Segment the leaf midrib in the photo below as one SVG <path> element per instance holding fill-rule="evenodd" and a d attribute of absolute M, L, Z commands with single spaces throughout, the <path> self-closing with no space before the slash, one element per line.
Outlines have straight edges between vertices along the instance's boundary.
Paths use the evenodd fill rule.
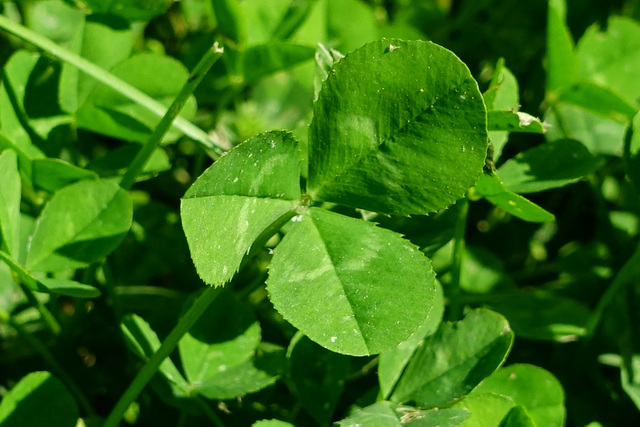
<path fill-rule="evenodd" d="M 326 244 L 322 234 L 319 229 L 316 225 L 314 218 L 309 215 L 308 217 L 313 225 L 316 232 L 320 240 L 325 253 L 330 260 L 332 268 L 331 270 L 339 281 L 341 289 L 350 308 L 351 313 L 353 314 L 354 320 L 355 325 L 364 345 L 368 352 L 371 350 L 368 344 L 368 340 L 362 332 L 356 313 L 354 306 L 347 292 L 345 292 L 343 281 L 337 270 L 336 265 Z"/>

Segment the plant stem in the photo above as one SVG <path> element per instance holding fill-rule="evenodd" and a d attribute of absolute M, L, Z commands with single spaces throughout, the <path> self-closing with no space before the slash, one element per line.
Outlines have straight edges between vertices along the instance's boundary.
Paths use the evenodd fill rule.
<path fill-rule="evenodd" d="M 220 292 L 220 288 L 211 287 L 207 287 L 203 293 L 199 296 L 163 342 L 159 349 L 149 360 L 138 373 L 136 377 L 121 397 L 103 425 L 103 427 L 117 427 L 122 417 L 131 403 L 135 400 L 146 385 L 156 373 L 161 363 L 169 356 L 185 333 L 192 327 L 213 301 L 217 297 Z"/>
<path fill-rule="evenodd" d="M 459 200 L 459 209 L 458 218 L 455 226 L 454 235 L 454 242 L 451 272 L 451 281 L 449 285 L 449 296 L 450 300 L 449 307 L 449 314 L 450 320 L 459 320 L 462 316 L 462 305 L 460 297 L 461 293 L 460 283 L 461 271 L 465 248 L 465 241 L 466 225 L 469 207 L 469 202 L 466 197 Z"/>
<path fill-rule="evenodd" d="M 89 416 L 93 417 L 95 414 L 91 405 L 80 389 L 69 374 L 66 371 L 57 361 L 53 355 L 43 343 L 37 338 L 28 332 L 7 312 L 0 308 L 0 322 L 8 324 L 21 335 L 24 339 L 44 360 L 49 366 L 53 373 L 64 383 L 67 388 L 74 396 L 78 403 Z"/>
<path fill-rule="evenodd" d="M 214 426 L 219 427 L 225 427 L 225 426 L 221 419 L 217 415 L 211 408 L 207 402 L 199 396 L 195 396 L 194 400 L 198 403 L 202 410 Z"/>
<path fill-rule="evenodd" d="M 147 109 L 159 117 L 163 116 L 166 111 L 166 107 L 151 97 L 105 70 L 76 54 L 60 46 L 48 39 L 12 21 L 0 14 L 0 28 L 17 37 L 38 47 L 54 57 L 75 67 Z M 208 134 L 184 118 L 178 117 L 173 125 L 186 135 L 216 153 L 221 154 L 223 150 L 215 144 Z"/>
<path fill-rule="evenodd" d="M 54 335 L 58 335 L 61 329 L 60 325 L 56 319 L 41 301 L 38 300 L 33 293 L 33 290 L 38 290 L 41 286 L 37 280 L 23 268 L 19 264 L 15 262 L 11 256 L 5 252 L 0 250 L 0 259 L 6 263 L 15 274 L 14 278 L 25 295 L 31 304 L 39 311 L 44 322 Z"/>
<path fill-rule="evenodd" d="M 204 55 L 194 68 L 190 76 L 162 118 L 160 122 L 155 128 L 152 134 L 132 162 L 121 181 L 120 186 L 125 189 L 130 189 L 136 178 L 142 170 L 154 151 L 160 144 L 162 138 L 170 128 L 173 121 L 175 120 L 187 101 L 213 64 L 221 57 L 223 50 L 217 43 L 215 43 Z"/>

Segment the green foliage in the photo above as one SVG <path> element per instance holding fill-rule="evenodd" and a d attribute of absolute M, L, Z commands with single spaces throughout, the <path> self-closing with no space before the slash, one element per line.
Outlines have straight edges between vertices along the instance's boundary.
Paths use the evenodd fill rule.
<path fill-rule="evenodd" d="M 66 390 L 64 385 L 54 376 L 47 372 L 32 372 L 23 378 L 5 395 L 0 403 L 0 422 L 4 426 L 49 425 L 53 427 L 75 427 L 78 416 L 78 408 L 71 394 Z"/>
<path fill-rule="evenodd" d="M 52 0 L 45 2 L 4 2 L 0 8 L 0 291 L 0 425 L 106 426 L 195 425 L 280 427 L 319 426 L 512 427 L 640 424 L 640 332 L 638 325 L 640 262 L 640 8 L 635 0 L 620 0 L 611 5 L 574 2 L 347 0 L 152 0 L 136 1 Z"/>

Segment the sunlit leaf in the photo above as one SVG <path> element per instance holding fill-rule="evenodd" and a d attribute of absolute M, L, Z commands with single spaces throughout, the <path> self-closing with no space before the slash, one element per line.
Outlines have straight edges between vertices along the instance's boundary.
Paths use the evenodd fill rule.
<path fill-rule="evenodd" d="M 299 169 L 299 157 L 297 142 L 291 134 L 284 132 L 270 132 L 255 137 L 237 147 L 212 165 L 189 189 L 182 200 L 181 209 L 182 224 L 188 241 L 192 258 L 200 276 L 206 283 L 220 285 L 229 280 L 239 268 L 242 260 L 257 239 L 265 232 L 269 236 L 274 233 L 292 216 L 300 202 Z"/>
<path fill-rule="evenodd" d="M 429 316 L 438 312 L 433 308 L 435 295 L 435 278 L 429 260 L 414 246 L 391 231 L 379 228 L 370 223 L 311 207 L 305 214 L 294 218 L 294 225 L 274 251 L 267 288 L 275 308 L 291 323 L 314 341 L 333 351 L 354 355 L 374 354 L 393 348 L 417 330 Z"/>
<path fill-rule="evenodd" d="M 314 115 L 309 134 L 309 175 L 308 190 L 313 198 L 384 213 L 409 214 L 428 213 L 445 207 L 461 197 L 475 181 L 483 166 L 487 147 L 486 112 L 477 84 L 464 64 L 450 52 L 432 43 L 383 40 L 365 46 L 348 55 L 334 67 L 314 105 Z"/>

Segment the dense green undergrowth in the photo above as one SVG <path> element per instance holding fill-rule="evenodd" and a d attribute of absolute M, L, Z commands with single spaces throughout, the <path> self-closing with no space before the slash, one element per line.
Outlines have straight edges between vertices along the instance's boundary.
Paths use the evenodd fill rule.
<path fill-rule="evenodd" d="M 341 0 L 245 0 L 59 1 L 0 2 L 0 385 L 0 426 L 327 426 L 629 426 L 640 422 L 640 250 L 638 244 L 640 205 L 640 4 L 634 0 L 611 2 L 607 7 L 591 2 Z"/>

